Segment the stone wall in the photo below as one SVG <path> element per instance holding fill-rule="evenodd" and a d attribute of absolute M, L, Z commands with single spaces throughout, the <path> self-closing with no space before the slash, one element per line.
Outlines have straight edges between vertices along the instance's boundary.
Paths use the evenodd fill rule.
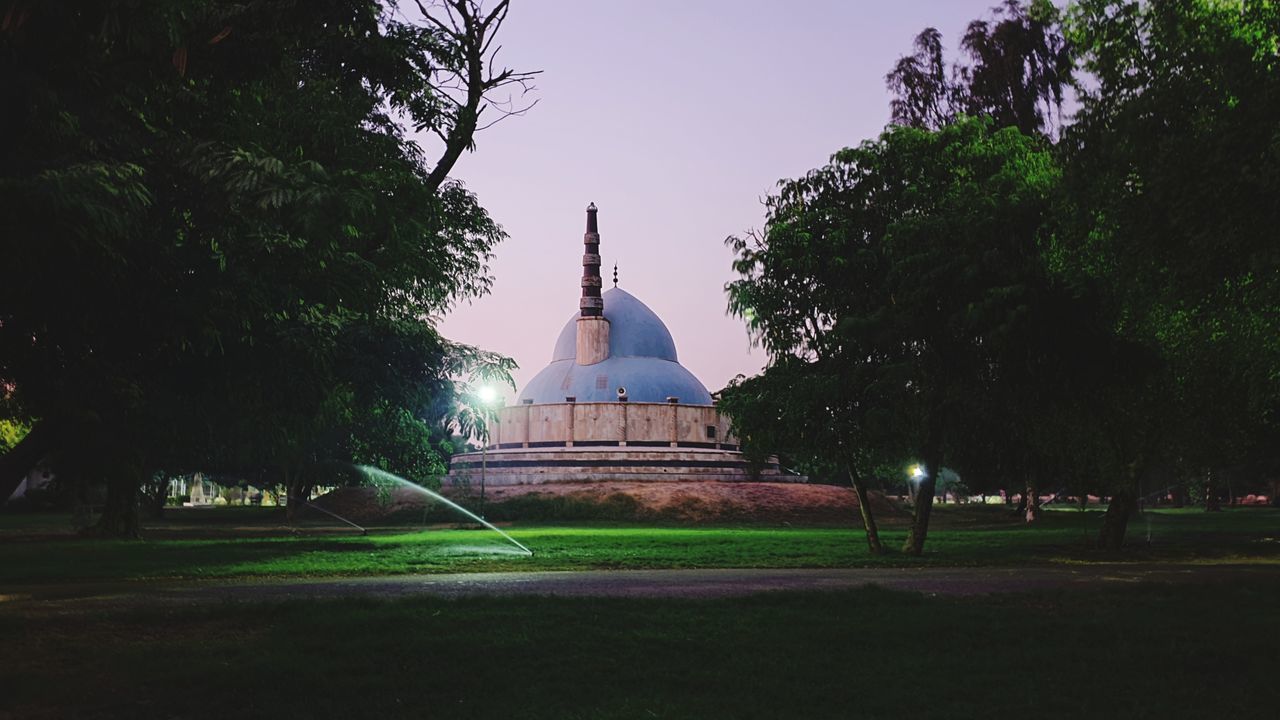
<path fill-rule="evenodd" d="M 516 405 L 503 408 L 490 429 L 490 448 L 568 447 L 600 445 L 705 448 L 738 450 L 738 440 L 731 436 L 729 419 L 721 415 L 716 407 L 666 403 L 599 402 Z"/>
<path fill-rule="evenodd" d="M 772 482 L 805 482 L 806 478 L 785 473 L 774 457 L 760 463 L 750 463 L 740 452 L 718 449 L 618 446 L 609 446 L 510 448 L 454 455 L 445 485 L 486 485 L 495 486 L 616 481 L 659 482 L 745 482 L 754 480 Z"/>

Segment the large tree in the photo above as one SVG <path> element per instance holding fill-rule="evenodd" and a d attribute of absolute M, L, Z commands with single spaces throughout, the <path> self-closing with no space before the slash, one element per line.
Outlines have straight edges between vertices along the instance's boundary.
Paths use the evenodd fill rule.
<path fill-rule="evenodd" d="M 861 417 L 873 417 L 880 428 L 893 428 L 902 444 L 914 448 L 924 467 L 905 551 L 916 555 L 923 551 L 936 483 L 947 449 L 966 425 L 975 395 L 981 392 L 991 364 L 990 345 L 1018 319 L 1027 294 L 1028 276 L 1058 171 L 1040 141 L 1012 128 L 994 131 L 989 120 L 962 119 L 936 132 L 902 127 L 889 129 L 880 139 L 838 152 L 828 165 L 782 185 L 768 200 L 765 231 L 756 236 L 729 240 L 738 256 L 734 267 L 742 277 L 728 285 L 731 310 L 747 319 L 754 336 L 770 353 L 771 364 L 764 373 L 831 372 L 848 384 L 840 390 Z M 819 393 L 810 412 L 811 422 L 827 423 L 831 415 Z M 867 441 L 861 434 L 848 439 L 848 446 Z M 854 427 L 856 423 L 844 421 L 836 429 Z"/>
<path fill-rule="evenodd" d="M 425 19 L 411 24 L 395 4 L 363 0 L 244 3 L 192 0 L 182 3 L 11 3 L 0 31 L 0 88 L 8 99 L 0 116 L 0 212 L 6 217 L 5 257 L 0 276 L 0 381 L 15 412 L 36 421 L 30 434 L 0 460 L 0 493 L 31 459 L 54 452 L 67 475 L 89 474 L 106 480 L 109 491 L 101 528 L 114 534 L 136 534 L 136 494 L 140 480 L 155 468 L 192 467 L 264 472 L 293 480 L 319 461 L 373 452 L 373 432 L 405 430 L 404 415 L 419 418 L 456 377 L 460 360 L 501 367 L 502 360 L 440 339 L 429 319 L 454 301 L 487 291 L 489 250 L 504 235 L 468 191 L 446 177 L 473 137 L 492 91 L 529 76 L 493 67 L 494 35 L 506 14 L 505 0 L 487 11 L 466 0 L 419 7 Z M 437 132 L 444 148 L 434 160 L 411 138 L 410 130 Z"/>
<path fill-rule="evenodd" d="M 1065 179 L 1074 211 L 1056 253 L 1064 270 L 1088 278 L 1107 291 L 1119 333 L 1157 349 L 1163 370 L 1160 388 L 1135 399 L 1145 407 L 1138 422 L 1116 430 L 1127 438 L 1132 476 L 1115 494 L 1127 503 L 1138 491 L 1137 481 L 1155 463 L 1169 457 L 1188 474 L 1208 475 L 1233 466 L 1272 469 L 1280 441 L 1276 421 L 1280 403 L 1280 255 L 1275 234 L 1280 222 L 1280 124 L 1280 6 L 1270 2 L 1199 0 L 1134 1 L 1083 0 L 1071 7 L 1067 29 L 1087 78 L 1080 86 L 1081 108 L 1064 137 Z M 1103 536 L 1103 545 L 1117 546 L 1123 536 Z"/>

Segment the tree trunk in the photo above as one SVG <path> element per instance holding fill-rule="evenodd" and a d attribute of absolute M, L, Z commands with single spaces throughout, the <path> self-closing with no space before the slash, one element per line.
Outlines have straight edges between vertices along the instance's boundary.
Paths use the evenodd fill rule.
<path fill-rule="evenodd" d="M 913 511 L 912 522 L 903 549 L 904 553 L 917 556 L 922 554 L 928 530 L 928 526 L 936 487 L 937 478 L 942 466 L 942 436 L 940 431 L 935 430 L 930 432 L 930 439 L 925 454 L 925 476 L 920 480 Z"/>
<path fill-rule="evenodd" d="M 874 555 L 883 554 L 883 547 L 880 540 L 876 523 L 874 519 L 870 499 L 863 480 L 851 463 L 848 467 L 848 472 L 856 495 L 870 553 Z"/>
<path fill-rule="evenodd" d="M 306 479 L 307 474 L 299 470 L 286 470 L 284 475 L 287 501 L 286 502 L 286 522 L 291 523 L 297 519 L 302 508 L 307 504 L 312 486 Z"/>
<path fill-rule="evenodd" d="M 294 486 L 295 474 L 293 471 L 286 469 L 283 474 L 284 487 L 286 500 L 285 505 L 285 513 L 286 523 L 291 524 L 295 521 L 298 515 L 298 502 L 295 498 L 295 484 Z"/>
<path fill-rule="evenodd" d="M 1135 513 L 1137 504 L 1132 488 L 1126 488 L 1115 492 L 1112 496 L 1103 520 L 1098 539 L 1100 549 L 1111 552 L 1118 552 L 1123 546 L 1128 522 Z"/>
<path fill-rule="evenodd" d="M 1038 494 L 1038 490 L 1033 479 L 1028 478 L 1024 491 L 1025 499 L 1025 522 L 1029 523 L 1034 522 L 1039 519 L 1041 510 Z"/>
<path fill-rule="evenodd" d="M 55 442 L 56 431 L 52 423 L 45 421 L 38 421 L 32 428 L 18 443 L 0 458 L 0 506 L 7 501 L 33 467 L 53 451 Z"/>
<path fill-rule="evenodd" d="M 146 474 L 146 480 L 143 485 L 142 500 L 148 516 L 153 519 L 163 519 L 169 489 L 170 475 L 166 472 L 153 472 Z"/>
<path fill-rule="evenodd" d="M 147 497 L 149 516 L 155 519 L 163 519 L 168 497 L 167 486 L 157 490 L 152 493 Z"/>
<path fill-rule="evenodd" d="M 1221 511 L 1218 489 L 1214 480 L 1212 471 L 1211 470 L 1206 473 L 1205 484 L 1205 493 L 1204 504 L 1206 512 L 1216 512 Z"/>
<path fill-rule="evenodd" d="M 61 473 L 60 481 L 69 481 L 73 489 L 72 526 L 75 531 L 80 534 L 88 533 L 93 524 L 92 511 L 89 495 L 89 485 L 88 480 L 79 468 Z"/>
<path fill-rule="evenodd" d="M 125 466 L 111 469 L 107 479 L 107 495 L 102 514 L 95 529 L 97 534 L 107 537 L 134 539 L 140 538 L 139 505 L 139 490 L 141 479 L 136 467 Z"/>

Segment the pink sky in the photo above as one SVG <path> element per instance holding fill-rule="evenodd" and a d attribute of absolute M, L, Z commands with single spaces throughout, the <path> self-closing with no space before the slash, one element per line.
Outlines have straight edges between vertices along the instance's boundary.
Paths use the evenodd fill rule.
<path fill-rule="evenodd" d="M 519 70 L 542 69 L 534 96 L 541 101 L 524 117 L 511 118 L 477 136 L 477 152 L 464 156 L 455 171 L 511 237 L 495 249 L 493 293 L 448 313 L 440 326 L 446 337 L 510 355 L 520 364 L 516 385 L 522 386 L 548 362 L 558 330 L 577 309 L 585 206 L 598 204 L 604 276 L 618 263 L 621 286 L 647 304 L 666 322 L 676 342 L 681 362 L 715 392 L 736 375 L 757 373 L 767 360 L 762 350 L 750 348 L 742 322 L 726 315 L 723 285 L 733 277 L 724 237 L 764 223 L 760 200 L 780 179 L 794 177 L 824 163 L 834 151 L 876 136 L 889 119 L 884 75 L 925 25 L 939 28 L 950 51 L 969 20 L 984 15 L 995 0 L 872 0 L 836 2 L 756 2 L 748 0 L 625 2 L 573 0 L 516 0 L 500 36 L 505 64 Z"/>

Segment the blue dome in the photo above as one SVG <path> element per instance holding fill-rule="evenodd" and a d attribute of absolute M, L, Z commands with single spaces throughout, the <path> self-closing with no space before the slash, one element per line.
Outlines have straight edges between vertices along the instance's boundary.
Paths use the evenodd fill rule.
<path fill-rule="evenodd" d="M 520 402 L 531 400 L 536 404 L 565 402 L 566 397 L 573 397 L 579 402 L 615 401 L 617 388 L 626 387 L 630 402 L 665 402 L 668 397 L 677 397 L 682 404 L 708 405 L 712 403 L 710 394 L 698 379 L 678 363 L 675 344 L 669 331 L 656 314 L 635 297 L 615 287 L 602 294 L 604 302 L 603 316 L 610 321 L 610 358 L 594 365 L 582 366 L 576 363 L 577 314 L 570 318 L 557 339 L 551 363 L 529 382 L 520 395 Z"/>
<path fill-rule="evenodd" d="M 604 302 L 603 315 L 610 323 L 610 357 L 649 357 L 678 362 L 674 340 L 665 325 L 654 312 L 642 302 L 627 292 L 615 287 L 603 293 L 602 298 Z M 576 335 L 578 314 L 576 312 L 566 323 L 558 337 L 553 354 L 553 361 L 576 358 Z"/>

